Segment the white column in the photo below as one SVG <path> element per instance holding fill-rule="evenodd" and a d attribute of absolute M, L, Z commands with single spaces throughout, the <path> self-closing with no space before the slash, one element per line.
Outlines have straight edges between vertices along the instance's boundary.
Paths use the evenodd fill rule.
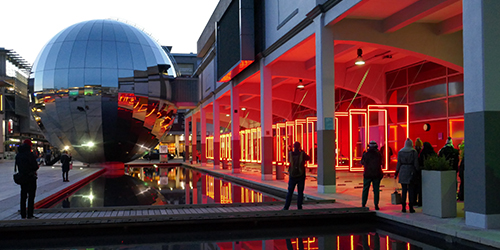
<path fill-rule="evenodd" d="M 220 169 L 220 117 L 220 105 L 218 100 L 214 98 L 213 105 L 213 127 L 214 131 L 213 136 L 214 134 L 213 142 L 214 168 L 215 169 Z"/>
<path fill-rule="evenodd" d="M 240 129 L 239 100 L 239 92 L 238 87 L 231 84 L 231 128 L 232 138 L 231 144 L 232 148 L 231 152 L 232 164 L 232 173 L 240 173 L 241 171 L 240 163 L 241 153 L 240 135 L 239 134 Z"/>
<path fill-rule="evenodd" d="M 498 82 L 500 75 L 498 68 L 500 61 L 500 54 L 498 38 L 500 34 L 498 23 L 500 23 L 500 1 L 494 0 L 477 0 L 473 1 L 463 1 L 463 43 L 464 65 L 464 99 L 465 143 L 464 155 L 465 163 L 464 193 L 465 225 L 489 229 L 500 228 L 500 197 L 496 192 L 500 186 L 500 168 L 498 164 L 500 160 L 500 154 L 496 153 L 500 136 L 498 132 L 498 125 L 500 121 L 500 86 Z"/>
<path fill-rule="evenodd" d="M 335 145 L 334 114 L 335 110 L 334 71 L 334 41 L 332 32 L 324 23 L 324 15 L 322 12 L 314 21 L 316 28 L 315 38 L 316 48 L 316 79 L 317 113 L 318 166 L 318 193 L 336 193 L 335 156 Z"/>
<path fill-rule="evenodd" d="M 260 90 L 261 129 L 261 159 L 262 157 L 261 166 L 262 180 L 273 180 L 273 168 L 272 163 L 273 155 L 273 144 L 272 121 L 272 74 L 270 69 L 265 66 L 265 58 L 262 58 L 260 62 Z"/>
<path fill-rule="evenodd" d="M 190 118 L 185 118 L 185 130 L 184 134 L 185 142 L 184 156 L 184 160 L 185 162 L 189 162 L 189 142 L 190 144 L 189 135 L 189 124 Z"/>
<path fill-rule="evenodd" d="M 206 166 L 207 161 L 206 156 L 206 115 L 206 111 L 202 106 L 201 108 L 200 112 L 200 116 L 201 136 L 201 160 L 202 166 Z"/>
<path fill-rule="evenodd" d="M 197 113 L 194 113 L 192 117 L 192 138 L 192 144 L 191 142 L 192 148 L 192 162 L 197 162 L 197 156 L 198 152 L 197 147 Z"/>

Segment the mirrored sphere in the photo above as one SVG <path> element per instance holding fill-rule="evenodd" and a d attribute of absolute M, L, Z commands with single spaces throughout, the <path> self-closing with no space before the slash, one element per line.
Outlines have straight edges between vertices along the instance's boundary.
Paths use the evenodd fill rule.
<path fill-rule="evenodd" d="M 115 162 L 128 162 L 140 157 L 145 151 L 157 145 L 162 136 L 171 128 L 178 109 L 171 103 L 171 92 L 170 81 L 177 76 L 171 55 L 146 34 L 133 26 L 114 20 L 92 20 L 76 24 L 65 29 L 52 38 L 41 51 L 33 66 L 30 78 L 34 93 L 31 97 L 33 115 L 43 133 L 48 141 L 60 150 L 67 149 L 76 160 L 88 163 Z"/>

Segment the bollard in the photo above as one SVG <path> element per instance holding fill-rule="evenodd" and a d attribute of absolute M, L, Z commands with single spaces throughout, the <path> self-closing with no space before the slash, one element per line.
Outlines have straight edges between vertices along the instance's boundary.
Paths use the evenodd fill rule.
<path fill-rule="evenodd" d="M 285 165 L 284 167 L 284 162 L 277 162 L 276 165 L 276 180 L 283 180 L 284 178 L 284 171 Z"/>

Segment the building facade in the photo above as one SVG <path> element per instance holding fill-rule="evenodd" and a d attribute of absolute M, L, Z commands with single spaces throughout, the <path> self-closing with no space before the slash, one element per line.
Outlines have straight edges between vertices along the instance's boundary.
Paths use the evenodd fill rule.
<path fill-rule="evenodd" d="M 500 10 L 500 3 L 490 0 L 466 1 L 457 0 L 437 1 L 327 0 L 307 1 L 291 0 L 265 1 L 221 0 L 198 40 L 198 56 L 203 59 L 195 72 L 200 81 L 202 102 L 185 117 L 193 124 L 191 131 L 196 131 L 200 125 L 201 158 L 203 163 L 212 158 L 215 168 L 220 168 L 222 159 L 232 159 L 232 172 L 237 173 L 241 171 L 240 163 L 248 161 L 260 164 L 262 180 L 273 180 L 273 164 L 278 165 L 286 161 L 288 147 L 295 141 L 300 141 L 307 152 L 315 157 L 309 164 L 317 173 L 318 193 L 331 193 L 336 191 L 336 171 L 363 171 L 358 162 L 369 140 L 374 140 L 396 152 L 403 147 L 406 137 L 430 142 L 437 152 L 450 136 L 456 145 L 466 139 L 465 197 L 466 224 L 486 228 L 500 227 L 500 199 L 492 193 L 500 184 L 498 158 L 493 151 L 496 139 L 495 126 L 500 105 L 495 97 L 499 90 L 496 83 L 498 70 L 494 70 L 498 60 L 497 41 L 494 37 L 500 34 L 495 25 L 500 21 L 495 11 Z M 384 171 L 393 172 L 394 157 L 385 152 L 386 165 Z M 192 154 L 196 156 L 197 133 L 192 132 Z"/>
<path fill-rule="evenodd" d="M 31 65 L 13 50 L 10 49 L 0 48 L 0 100 L 1 134 L 0 143 L 3 147 L 0 147 L 0 157 L 7 158 L 12 158 L 15 153 L 15 147 L 20 144 L 23 140 L 28 138 L 33 140 L 39 151 L 43 151 L 43 147 L 48 145 L 46 141 L 37 127 L 36 122 L 30 113 L 28 90 L 28 82 Z"/>

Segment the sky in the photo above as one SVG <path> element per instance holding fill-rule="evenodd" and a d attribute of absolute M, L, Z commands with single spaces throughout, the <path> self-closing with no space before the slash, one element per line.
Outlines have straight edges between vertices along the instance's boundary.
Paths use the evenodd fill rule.
<path fill-rule="evenodd" d="M 172 53 L 197 53 L 196 43 L 214 10 L 219 0 L 96 0 L 77 1 L 73 0 L 0 0 L 1 15 L 0 13 L 0 47 L 14 50 L 30 64 L 33 64 L 38 54 L 49 40 L 62 30 L 78 22 L 96 19 L 112 19 L 121 21 L 135 26 L 149 34 L 161 45 L 172 46 Z"/>

